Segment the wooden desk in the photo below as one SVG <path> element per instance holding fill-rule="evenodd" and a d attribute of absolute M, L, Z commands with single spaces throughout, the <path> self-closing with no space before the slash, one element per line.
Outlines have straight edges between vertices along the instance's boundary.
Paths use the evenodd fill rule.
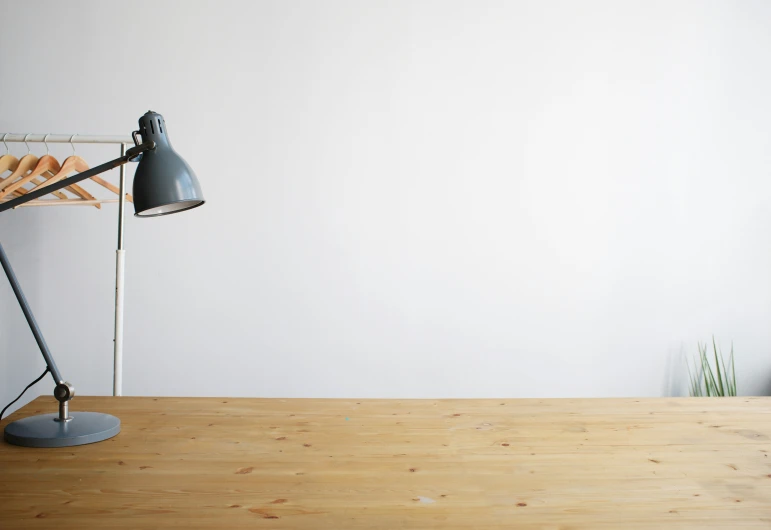
<path fill-rule="evenodd" d="M 77 398 L 72 409 L 108 412 L 122 418 L 122 433 L 107 442 L 65 449 L 32 449 L 0 444 L 0 529 L 51 529 L 90 528 L 346 529 L 397 528 L 488 529 L 771 528 L 771 398 L 500 400 L 315 400 L 179 398 Z M 38 398 L 8 419 L 55 410 L 53 398 Z"/>

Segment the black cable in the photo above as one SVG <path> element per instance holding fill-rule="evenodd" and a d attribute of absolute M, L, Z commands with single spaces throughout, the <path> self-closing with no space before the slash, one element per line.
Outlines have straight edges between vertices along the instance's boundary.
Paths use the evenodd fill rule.
<path fill-rule="evenodd" d="M 5 407 L 4 407 L 0 413 L 0 420 L 1 420 L 7 409 L 21 398 L 26 391 L 41 380 L 49 371 L 49 367 L 46 367 L 45 371 L 36 379 L 27 386 L 16 399 L 15 399 Z"/>

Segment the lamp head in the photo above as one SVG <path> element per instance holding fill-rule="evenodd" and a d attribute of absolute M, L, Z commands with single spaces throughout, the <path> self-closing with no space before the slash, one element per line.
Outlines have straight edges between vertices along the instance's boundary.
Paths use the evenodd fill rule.
<path fill-rule="evenodd" d="M 160 114 L 149 111 L 139 119 L 139 129 L 143 142 L 151 140 L 155 143 L 155 148 L 143 153 L 134 176 L 133 190 L 135 217 L 148 217 L 159 216 L 188 210 L 204 204 L 204 198 L 197 178 L 191 167 L 173 149 L 169 141 L 165 121 Z"/>

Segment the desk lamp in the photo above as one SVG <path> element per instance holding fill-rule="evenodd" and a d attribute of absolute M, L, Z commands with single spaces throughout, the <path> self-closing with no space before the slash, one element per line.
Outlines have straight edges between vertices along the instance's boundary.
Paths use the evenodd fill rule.
<path fill-rule="evenodd" d="M 37 198 L 130 162 L 138 162 L 133 184 L 135 217 L 152 217 L 185 211 L 204 204 L 201 188 L 192 169 L 173 149 L 168 139 L 165 121 L 160 114 L 149 111 L 139 119 L 139 130 L 132 133 L 135 145 L 121 157 L 47 186 L 39 187 L 16 199 L 0 204 L 0 212 L 14 208 Z M 69 412 L 69 402 L 74 396 L 74 387 L 63 379 L 39 328 L 3 249 L 0 244 L 0 261 L 33 334 L 55 384 L 54 395 L 60 405 L 58 413 L 33 416 L 12 422 L 5 427 L 4 439 L 12 444 L 30 447 L 66 447 L 103 441 L 117 435 L 120 430 L 120 420 L 112 415 L 94 412 Z"/>

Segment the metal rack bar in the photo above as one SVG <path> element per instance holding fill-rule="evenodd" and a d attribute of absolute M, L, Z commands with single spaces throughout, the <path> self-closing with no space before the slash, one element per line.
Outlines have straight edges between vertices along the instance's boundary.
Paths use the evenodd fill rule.
<path fill-rule="evenodd" d="M 120 169 L 120 182 L 119 197 L 118 238 L 116 254 L 116 284 L 115 307 L 114 344 L 114 361 L 113 396 L 123 396 L 122 386 L 124 311 L 125 252 L 124 245 L 124 222 L 126 166 L 122 165 Z M 121 157 L 126 155 L 127 144 L 121 144 Z"/>
<path fill-rule="evenodd" d="M 90 144 L 126 144 L 133 145 L 133 141 L 130 135 L 81 135 L 75 134 L 71 135 L 57 134 L 42 134 L 32 133 L 28 134 L 12 133 L 0 133 L 0 140 L 7 142 L 30 142 L 41 143 L 45 141 L 47 143 L 67 143 Z"/>

